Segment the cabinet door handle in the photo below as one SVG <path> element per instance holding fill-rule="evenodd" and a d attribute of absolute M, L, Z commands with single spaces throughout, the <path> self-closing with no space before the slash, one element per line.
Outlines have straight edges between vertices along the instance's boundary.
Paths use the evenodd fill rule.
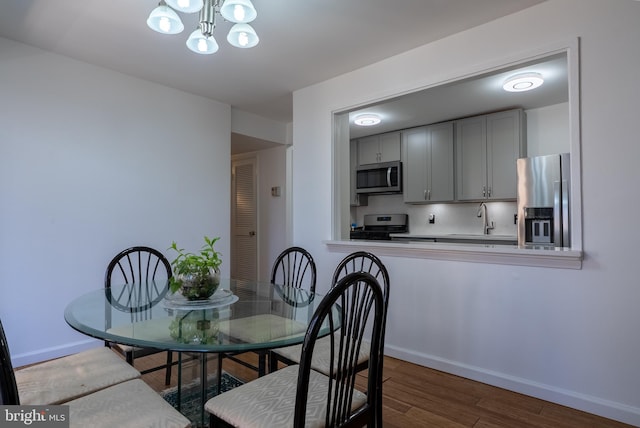
<path fill-rule="evenodd" d="M 424 192 L 423 199 L 426 200 L 427 200 L 427 190 L 424 190 L 423 194 Z"/>
<path fill-rule="evenodd" d="M 430 188 L 427 192 L 427 200 L 430 200 L 431 198 L 431 193 Z"/>
<path fill-rule="evenodd" d="M 486 186 L 483 186 L 482 191 L 483 198 L 484 197 L 486 197 Z"/>
<path fill-rule="evenodd" d="M 486 196 L 491 197 L 491 190 L 492 190 L 490 186 L 488 188 L 488 195 Z"/>

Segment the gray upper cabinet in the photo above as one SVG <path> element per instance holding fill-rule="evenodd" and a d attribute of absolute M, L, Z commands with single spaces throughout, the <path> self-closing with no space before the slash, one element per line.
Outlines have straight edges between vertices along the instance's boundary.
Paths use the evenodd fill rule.
<path fill-rule="evenodd" d="M 401 150 L 401 142 L 400 131 L 393 132 L 365 137 L 358 139 L 357 152 L 358 150 L 358 165 L 362 165 L 394 161 L 400 160 Z"/>
<path fill-rule="evenodd" d="M 358 140 L 351 140 L 350 143 L 350 206 L 364 206 L 368 205 L 368 195 L 364 194 L 358 194 L 356 191 L 356 181 L 358 154 Z"/>
<path fill-rule="evenodd" d="M 450 201 L 454 200 L 454 151 L 453 122 L 439 124 L 410 129 L 402 132 L 403 191 L 405 203 L 421 203 Z"/>
<path fill-rule="evenodd" d="M 516 199 L 517 193 L 516 159 L 526 156 L 526 143 L 524 131 L 524 113 L 519 109 L 507 111 L 464 119 L 456 121 L 456 134 L 455 138 L 456 154 L 456 200 L 499 200 Z"/>

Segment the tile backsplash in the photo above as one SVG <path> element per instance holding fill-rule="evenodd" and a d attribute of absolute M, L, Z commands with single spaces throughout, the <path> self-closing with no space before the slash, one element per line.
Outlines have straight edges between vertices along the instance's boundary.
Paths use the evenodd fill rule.
<path fill-rule="evenodd" d="M 421 205 L 404 204 L 402 195 L 370 195 L 368 201 L 368 206 L 351 209 L 351 221 L 359 226 L 363 225 L 364 214 L 388 214 L 407 213 L 409 220 L 409 233 L 414 234 L 446 234 L 450 233 L 483 234 L 483 219 L 477 215 L 480 202 L 427 204 Z M 517 204 L 514 200 L 509 202 L 486 202 L 488 220 L 493 222 L 495 227 L 489 234 L 506 235 L 517 235 L 517 227 L 513 220 L 517 210 Z M 435 223 L 429 224 L 429 214 L 435 215 Z"/>

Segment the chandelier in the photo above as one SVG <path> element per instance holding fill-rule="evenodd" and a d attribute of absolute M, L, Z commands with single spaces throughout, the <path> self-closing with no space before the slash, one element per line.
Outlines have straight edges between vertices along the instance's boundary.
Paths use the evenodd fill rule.
<path fill-rule="evenodd" d="M 187 47 L 192 51 L 199 54 L 212 54 L 218 51 L 219 47 L 213 35 L 216 24 L 216 15 L 219 14 L 226 20 L 234 23 L 227 36 L 227 41 L 232 45 L 239 48 L 250 48 L 258 45 L 259 39 L 255 31 L 248 23 L 256 19 L 257 13 L 250 0 L 161 0 L 158 6 L 150 14 L 147 20 L 147 25 L 153 30 L 163 34 L 178 34 L 184 30 L 184 26 L 176 11 L 184 13 L 192 13 L 199 12 L 199 23 L 197 28 L 191 33 L 186 42 Z"/>

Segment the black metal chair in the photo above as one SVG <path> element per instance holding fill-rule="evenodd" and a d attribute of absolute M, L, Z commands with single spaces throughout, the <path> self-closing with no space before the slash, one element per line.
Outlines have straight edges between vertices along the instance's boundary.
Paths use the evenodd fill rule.
<path fill-rule="evenodd" d="M 366 272 L 371 274 L 382 284 L 383 290 L 385 315 L 388 307 L 389 283 L 389 276 L 386 268 L 379 258 L 370 252 L 360 251 L 347 255 L 338 265 L 334 272 L 333 277 L 332 284 L 336 284 L 340 279 L 353 272 Z M 288 365 L 300 363 L 301 345 L 295 345 L 283 348 L 271 350 L 269 356 L 269 372 L 277 370 L 279 361 Z M 329 338 L 322 338 L 316 346 L 316 354 L 313 361 L 313 369 L 321 372 L 327 375 L 329 374 L 330 357 Z M 363 349 L 361 353 L 361 360 L 356 368 L 359 370 L 367 369 L 368 361 L 366 349 Z"/>
<path fill-rule="evenodd" d="M 344 427 L 381 426 L 381 401 L 384 327 L 386 311 L 382 288 L 378 282 L 370 273 L 356 272 L 349 274 L 337 282 L 319 304 L 308 327 L 302 347 L 300 365 L 292 365 L 264 376 L 210 399 L 205 405 L 205 410 L 210 413 L 210 427 L 232 427 L 254 426 L 253 422 L 260 421 L 260 426 L 291 426 L 298 428 L 309 426 Z M 311 369 L 313 353 L 320 337 L 325 335 L 330 339 L 331 359 L 335 362 L 328 376 Z M 357 357 L 364 340 L 370 342 L 366 394 L 356 390 Z M 340 333 L 326 335 L 330 330 Z M 293 407 L 282 403 L 296 403 Z"/>
<path fill-rule="evenodd" d="M 317 270 L 314 259 L 308 251 L 300 247 L 294 246 L 286 249 L 280 253 L 274 262 L 272 269 L 270 282 L 277 285 L 281 293 L 283 300 L 293 307 L 301 303 L 294 300 L 300 297 L 296 295 L 295 290 L 303 289 L 311 293 L 315 292 Z M 258 357 L 258 366 L 256 366 L 236 357 L 237 354 L 219 354 L 218 372 L 222 374 L 222 362 L 223 358 L 227 358 L 235 362 L 258 372 L 258 376 L 263 376 L 266 372 L 267 366 L 266 361 L 269 350 L 262 351 L 253 351 Z"/>
<path fill-rule="evenodd" d="M 140 377 L 140 372 L 129 365 L 111 351 L 103 347 L 94 348 L 71 355 L 33 365 L 17 371 L 13 369 L 8 343 L 1 320 L 0 321 L 0 396 L 2 405 L 45 405 L 60 404 L 92 393 L 111 386 L 132 380 Z"/>
<path fill-rule="evenodd" d="M 101 347 L 53 360 L 37 364 L 14 372 L 10 356 L 9 348 L 1 321 L 0 322 L 0 405 L 42 405 L 63 404 L 68 406 L 69 416 L 73 426 L 104 428 L 110 427 L 129 428 L 138 428 L 142 426 L 169 426 L 179 428 L 191 427 L 190 421 L 182 415 L 139 378 L 140 373 L 107 348 Z"/>
<path fill-rule="evenodd" d="M 0 322 L 0 401 L 0 405 L 19 405 L 20 403 L 19 394 L 10 356 L 9 349 L 1 321 Z"/>
<path fill-rule="evenodd" d="M 172 275 L 171 265 L 164 255 L 156 249 L 144 246 L 135 246 L 123 250 L 112 259 L 107 268 L 105 276 L 105 288 L 110 293 L 111 285 L 124 285 L 123 290 L 116 295 L 111 294 L 107 297 L 112 307 L 106 309 L 107 319 L 106 318 L 107 328 L 111 328 L 111 309 L 114 308 L 119 311 L 129 313 L 132 321 L 141 321 L 140 317 L 142 313 L 149 314 L 148 308 L 156 305 L 164 298 L 168 291 L 168 280 Z M 119 344 L 112 342 L 108 342 L 104 344 L 123 355 L 128 363 L 133 366 L 135 359 L 164 351 L 153 348 L 142 348 Z M 165 381 L 166 386 L 170 384 L 173 355 L 171 351 L 167 351 L 167 356 L 165 364 L 140 371 L 144 374 L 166 368 Z"/>

